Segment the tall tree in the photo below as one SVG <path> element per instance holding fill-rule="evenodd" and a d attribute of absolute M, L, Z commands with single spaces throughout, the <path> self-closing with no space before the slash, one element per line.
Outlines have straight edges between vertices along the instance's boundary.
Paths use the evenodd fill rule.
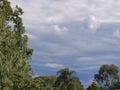
<path fill-rule="evenodd" d="M 113 83 L 118 81 L 119 77 L 118 72 L 119 72 L 118 67 L 112 64 L 113 65 L 108 65 L 106 64 L 101 66 L 99 71 L 97 75 L 96 73 L 94 77 L 95 79 L 101 87 L 103 87 L 107 90 L 109 90 L 110 87 Z"/>
<path fill-rule="evenodd" d="M 27 42 L 28 42 L 28 38 L 27 35 L 23 34 L 25 33 L 25 28 L 24 28 L 21 16 L 23 13 L 22 9 L 17 6 L 13 9 L 12 8 L 9 1 L 7 0 L 0 0 L 0 90 L 22 90 L 18 88 L 19 86 L 17 88 L 19 89 L 14 89 L 15 83 L 16 83 L 15 80 L 17 79 L 22 79 L 31 77 L 31 68 L 28 62 L 32 54 L 33 50 L 34 49 L 29 48 Z M 19 80 L 18 81 L 18 83 L 22 83 Z"/>
<path fill-rule="evenodd" d="M 60 90 L 84 90 L 84 89 L 81 83 L 78 79 L 78 78 L 72 75 L 76 72 L 72 70 L 69 70 L 69 68 L 65 68 L 63 69 L 62 69 L 57 72 L 58 76 L 55 82 L 55 87 L 59 87 Z"/>

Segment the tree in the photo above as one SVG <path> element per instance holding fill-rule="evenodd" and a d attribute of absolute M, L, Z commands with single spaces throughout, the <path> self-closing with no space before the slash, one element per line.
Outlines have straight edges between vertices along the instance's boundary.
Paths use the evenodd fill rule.
<path fill-rule="evenodd" d="M 65 68 L 63 69 L 62 69 L 57 72 L 58 76 L 55 82 L 55 86 L 54 84 L 55 87 L 59 87 L 60 90 L 83 90 L 83 87 L 81 83 L 78 79 L 78 78 L 73 76 L 73 74 L 76 72 L 72 70 L 69 70 L 69 68 Z"/>
<path fill-rule="evenodd" d="M 120 82 L 115 82 L 117 83 L 113 83 L 110 88 L 110 90 L 119 90 L 120 88 Z"/>
<path fill-rule="evenodd" d="M 56 79 L 56 76 L 40 76 L 33 78 L 33 85 L 32 83 L 33 90 L 36 89 L 34 90 L 39 90 L 45 88 L 47 90 L 51 90 L 52 89 L 53 90 L 53 86 Z"/>
<path fill-rule="evenodd" d="M 99 86 L 97 83 L 93 82 L 86 90 L 99 90 L 100 87 Z"/>
<path fill-rule="evenodd" d="M 22 83 L 20 81 L 25 78 L 30 78 L 32 73 L 32 70 L 28 62 L 33 52 L 33 49 L 29 48 L 27 42 L 28 42 L 28 38 L 27 35 L 23 34 L 25 33 L 25 29 L 23 25 L 21 16 L 23 13 L 22 9 L 17 6 L 13 9 L 12 8 L 9 1 L 7 0 L 0 0 L 0 90 L 22 90 L 18 88 L 23 86 L 19 86 L 20 84 L 17 87 L 17 88 L 19 89 L 15 89 L 16 86 L 15 85 L 16 81 L 14 80 L 19 79 L 18 82 L 18 83 Z"/>
<path fill-rule="evenodd" d="M 115 82 L 117 82 L 119 78 L 118 73 L 119 72 L 118 67 L 112 64 L 113 65 L 108 65 L 106 64 L 101 66 L 99 71 L 97 75 L 96 73 L 94 77 L 95 79 L 101 87 L 103 87 L 107 90 L 109 90 L 110 86 Z"/>

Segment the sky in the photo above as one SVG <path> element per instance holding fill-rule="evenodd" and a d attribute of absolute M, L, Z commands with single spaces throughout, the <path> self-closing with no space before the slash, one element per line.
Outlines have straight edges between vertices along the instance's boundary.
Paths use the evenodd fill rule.
<path fill-rule="evenodd" d="M 24 13 L 22 17 L 23 17 L 23 22 L 26 28 L 26 34 L 28 35 L 29 39 L 29 47 L 33 47 L 34 51 L 32 58 L 30 62 L 31 65 L 36 76 L 37 75 L 56 75 L 56 73 L 59 69 L 63 68 L 68 67 L 71 69 L 76 71 L 78 76 L 82 82 L 84 86 L 88 86 L 93 80 L 94 76 L 94 74 L 98 73 L 98 71 L 101 65 L 106 64 L 114 64 L 118 66 L 119 68 L 120 64 L 120 60 L 119 62 L 120 56 L 120 8 L 120 0 L 66 0 L 10 0 L 13 7 L 17 4 L 18 5 L 23 9 Z"/>

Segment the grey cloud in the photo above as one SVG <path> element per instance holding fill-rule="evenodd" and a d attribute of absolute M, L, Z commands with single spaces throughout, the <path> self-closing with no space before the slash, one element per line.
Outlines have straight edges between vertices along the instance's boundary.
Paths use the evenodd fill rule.
<path fill-rule="evenodd" d="M 32 0 L 28 2 L 26 1 L 20 1 L 12 0 L 15 4 L 19 3 L 20 6 L 22 6 L 25 12 L 24 17 L 26 24 L 30 22 L 28 21 L 33 21 L 35 24 L 35 22 L 40 23 L 50 23 L 51 19 L 54 22 L 63 22 L 72 20 L 76 20 L 81 19 L 89 15 L 94 15 L 98 20 L 107 21 L 118 21 L 119 19 L 119 7 L 120 1 L 110 0 L 109 1 L 105 0 L 90 0 L 92 1 L 86 0 L 56 0 L 58 1 L 54 0 L 36 0 L 33 5 L 33 3 Z M 97 6 L 94 6 L 95 5 Z M 29 18 L 30 17 L 32 18 Z"/>

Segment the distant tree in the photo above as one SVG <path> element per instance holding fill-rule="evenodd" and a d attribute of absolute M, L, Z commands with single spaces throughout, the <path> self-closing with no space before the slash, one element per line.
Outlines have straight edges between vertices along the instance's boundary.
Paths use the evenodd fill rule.
<path fill-rule="evenodd" d="M 86 90 L 99 90 L 100 87 L 99 86 L 97 83 L 93 82 Z"/>
<path fill-rule="evenodd" d="M 0 90 L 24 90 L 20 88 L 24 87 L 23 86 L 25 81 L 23 80 L 30 78 L 32 74 L 32 70 L 28 62 L 28 61 L 31 57 L 33 50 L 34 49 L 29 48 L 27 42 L 28 44 L 28 38 L 26 34 L 25 36 L 25 28 L 24 28 L 21 16 L 23 13 L 22 9 L 17 6 L 13 9 L 12 8 L 9 1 L 7 0 L 0 0 Z"/>
<path fill-rule="evenodd" d="M 78 78 L 73 76 L 74 72 L 75 74 L 76 72 L 72 70 L 69 70 L 69 68 L 65 68 L 63 69 L 62 69 L 57 72 L 58 76 L 55 82 L 55 86 L 54 84 L 55 87 L 59 87 L 60 90 L 84 90 L 84 89 L 81 83 Z"/>
<path fill-rule="evenodd" d="M 119 77 L 118 72 L 119 72 L 118 67 L 112 64 L 113 65 L 108 65 L 106 64 L 101 66 L 99 71 L 98 74 L 95 74 L 94 78 L 100 86 L 106 89 L 107 90 L 109 90 L 110 87 L 113 83 L 118 81 Z"/>

